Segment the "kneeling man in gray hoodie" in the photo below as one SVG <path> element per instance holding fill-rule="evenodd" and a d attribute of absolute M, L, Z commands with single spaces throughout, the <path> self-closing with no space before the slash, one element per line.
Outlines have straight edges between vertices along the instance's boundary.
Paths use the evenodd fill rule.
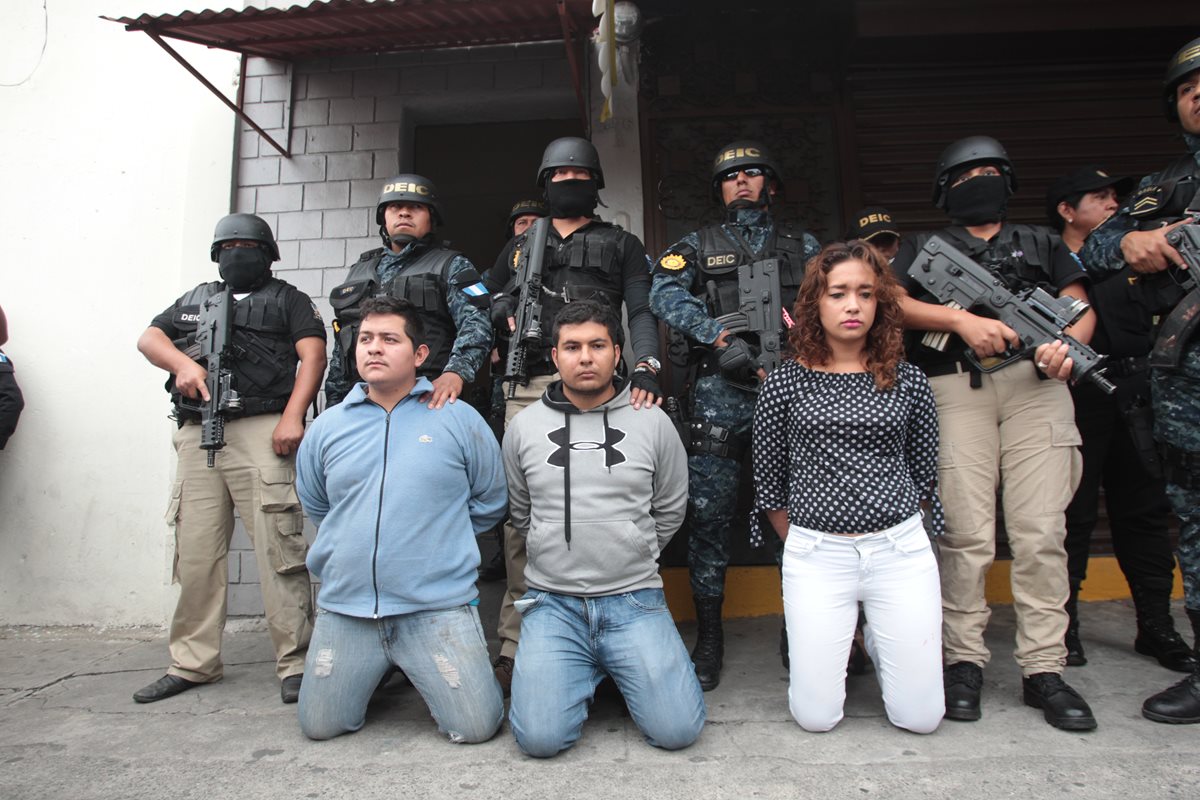
<path fill-rule="evenodd" d="M 614 376 L 621 354 L 621 324 L 608 304 L 587 300 L 567 304 L 553 321 L 551 355 L 562 378 L 510 422 L 502 448 L 508 481 L 511 520 L 518 534 L 526 537 L 528 594 L 515 604 L 522 615 L 522 635 L 515 662 L 510 720 L 518 746 L 528 755 L 547 758 L 573 746 L 580 734 L 594 690 L 605 675 L 612 676 L 642 734 L 652 746 L 680 749 L 696 741 L 706 717 L 703 693 L 666 603 L 655 559 L 685 520 L 688 478 L 686 454 L 676 429 L 658 406 L 632 407 L 628 382 Z"/>

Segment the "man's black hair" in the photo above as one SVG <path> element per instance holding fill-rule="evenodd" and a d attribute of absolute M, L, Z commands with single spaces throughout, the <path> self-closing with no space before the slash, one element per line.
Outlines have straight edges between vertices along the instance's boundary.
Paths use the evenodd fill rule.
<path fill-rule="evenodd" d="M 575 325 L 593 322 L 604 325 L 607 329 L 613 344 L 623 347 L 621 322 L 608 302 L 586 299 L 568 303 L 559 312 L 552 323 L 551 340 L 556 348 L 558 344 L 561 327 L 565 325 Z"/>
<path fill-rule="evenodd" d="M 364 320 L 370 315 L 394 315 L 403 318 L 405 333 L 411 341 L 414 351 L 422 344 L 426 344 L 426 337 L 425 326 L 414 305 L 406 299 L 394 297 L 389 295 L 381 295 L 365 299 L 360 308 L 360 319 Z"/>

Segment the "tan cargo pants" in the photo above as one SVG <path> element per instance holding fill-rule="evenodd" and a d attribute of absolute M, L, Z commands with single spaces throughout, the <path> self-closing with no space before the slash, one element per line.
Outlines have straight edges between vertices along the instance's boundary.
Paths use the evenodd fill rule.
<path fill-rule="evenodd" d="M 277 457 L 272 448 L 272 434 L 281 414 L 274 413 L 233 420 L 225 424 L 226 447 L 218 452 L 214 469 L 206 466 L 207 453 L 199 448 L 200 425 L 188 423 L 176 432 L 173 439 L 178 458 L 178 469 L 166 517 L 175 530 L 176 541 L 173 580 L 181 590 L 170 628 L 169 645 L 172 663 L 167 672 L 195 682 L 211 682 L 222 678 L 221 640 L 227 614 L 228 552 L 234 526 L 234 509 L 238 510 L 254 548 L 268 626 L 275 652 L 279 679 L 302 672 L 313 620 L 309 575 L 305 565 L 307 545 L 302 532 L 302 512 L 295 489 L 294 457 Z"/>

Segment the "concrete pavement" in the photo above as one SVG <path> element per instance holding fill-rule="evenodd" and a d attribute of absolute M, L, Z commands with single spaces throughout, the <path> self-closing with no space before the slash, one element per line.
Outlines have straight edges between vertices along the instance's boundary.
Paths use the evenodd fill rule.
<path fill-rule="evenodd" d="M 616 702 L 599 700 L 575 749 L 542 762 L 521 756 L 506 725 L 495 739 L 483 745 L 451 745 L 439 736 L 419 696 L 409 685 L 391 686 L 376 695 L 363 731 L 327 742 L 309 742 L 299 733 L 294 707 L 280 704 L 267 634 L 251 625 L 233 624 L 225 639 L 226 678 L 153 705 L 136 705 L 129 695 L 164 672 L 165 633 L 152 629 L 0 628 L 0 798 L 416 798 L 713 798 L 736 797 L 789 798 L 1181 798 L 1200 798 L 1200 726 L 1170 726 L 1148 722 L 1139 715 L 1141 700 L 1181 678 L 1132 652 L 1133 612 L 1127 601 L 1084 604 L 1084 633 L 1090 664 L 1067 670 L 1067 679 L 1089 700 L 1101 724 L 1097 732 L 1082 734 L 1054 730 L 1020 700 L 1020 674 L 1012 658 L 1012 608 L 997 608 L 988 637 L 995 656 L 985 674 L 984 717 L 979 723 L 945 722 L 936 734 L 922 737 L 893 728 L 886 720 L 873 672 L 850 680 L 846 719 L 830 734 L 806 734 L 791 720 L 786 707 L 786 679 L 777 654 L 779 617 L 729 621 L 727 659 L 721 687 L 707 695 L 710 721 L 696 746 L 673 754 L 648 747 Z M 494 617 L 495 584 L 485 590 L 485 609 Z"/>

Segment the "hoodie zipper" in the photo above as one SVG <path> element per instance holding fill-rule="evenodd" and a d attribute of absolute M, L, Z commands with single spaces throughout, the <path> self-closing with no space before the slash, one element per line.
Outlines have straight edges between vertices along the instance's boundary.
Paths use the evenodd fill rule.
<path fill-rule="evenodd" d="M 375 598 L 374 608 L 372 618 L 379 619 L 379 594 L 377 578 L 377 561 L 384 496 L 388 458 L 388 447 L 390 436 L 390 421 L 391 411 L 387 411 L 385 418 L 385 430 L 383 456 L 383 466 L 380 483 L 379 494 L 379 501 L 375 531 L 374 547 L 372 557 L 372 580 Z"/>

